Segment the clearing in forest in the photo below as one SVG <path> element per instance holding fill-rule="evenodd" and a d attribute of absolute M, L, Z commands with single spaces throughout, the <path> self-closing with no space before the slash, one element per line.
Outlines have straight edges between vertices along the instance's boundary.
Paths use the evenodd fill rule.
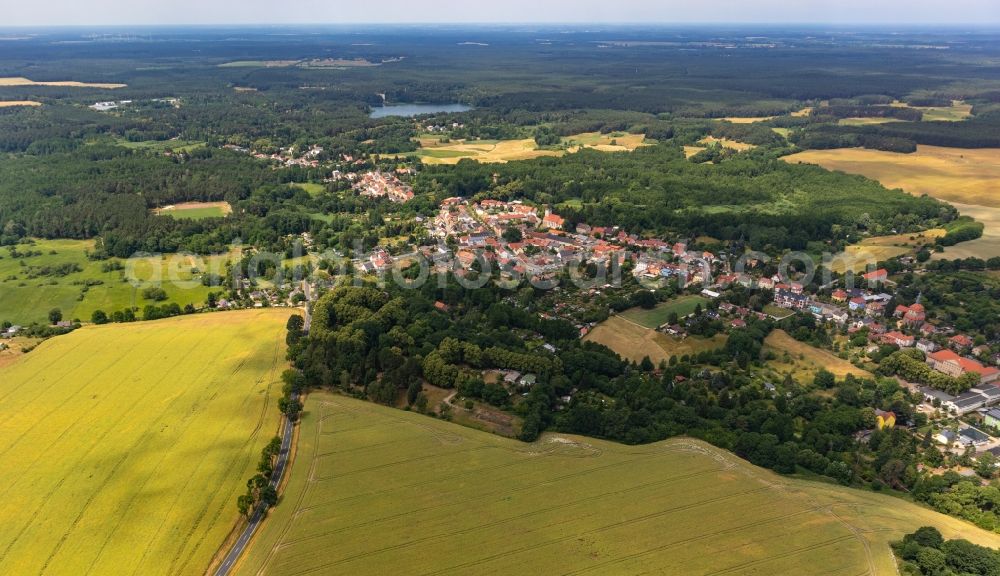
<path fill-rule="evenodd" d="M 224 217 L 232 213 L 232 206 L 227 202 L 188 202 L 155 209 L 154 211 L 157 215 L 170 216 L 175 218 L 196 220 L 208 218 L 213 218 Z"/>
<path fill-rule="evenodd" d="M 562 138 L 561 148 L 539 148 L 534 139 L 529 138 L 517 140 L 481 140 L 442 142 L 440 137 L 426 136 L 419 139 L 421 147 L 415 154 L 426 164 L 457 164 L 463 157 L 485 163 L 502 163 L 519 160 L 525 160 L 547 156 L 558 157 L 568 153 L 574 153 L 585 148 L 608 152 L 627 152 L 648 144 L 643 134 L 614 133 L 610 134 L 592 133 L 583 133 Z"/>
<path fill-rule="evenodd" d="M 285 310 L 270 309 L 194 315 L 158 321 L 84 328 L 47 341 L 11 365 L 0 368 L 0 455 L 4 463 L 4 481 L 0 489 L 5 506 L 0 507 L 0 574 L 80 575 L 85 574 L 203 574 L 211 559 L 239 519 L 236 501 L 256 467 L 262 447 L 278 432 L 280 417 L 274 402 L 281 394 L 280 374 L 285 367 Z"/>
<path fill-rule="evenodd" d="M 638 447 L 562 434 L 546 434 L 536 443 L 526 444 L 424 416 L 327 393 L 313 393 L 306 402 L 296 456 L 282 501 L 269 515 L 236 574 L 273 576 L 410 574 L 414 575 L 547 574 L 684 574 L 689 576 L 816 573 L 819 566 L 827 576 L 895 575 L 895 564 L 887 543 L 922 525 L 936 525 L 947 538 L 962 537 L 985 545 L 1000 545 L 1000 536 L 893 497 L 777 476 L 703 442 L 680 438 Z"/>

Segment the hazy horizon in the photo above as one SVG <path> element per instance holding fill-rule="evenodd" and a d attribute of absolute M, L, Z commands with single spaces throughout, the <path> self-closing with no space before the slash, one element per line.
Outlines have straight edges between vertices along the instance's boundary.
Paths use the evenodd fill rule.
<path fill-rule="evenodd" d="M 289 7 L 262 0 L 206 3 L 193 0 L 176 0 L 170 3 L 120 0 L 95 0 L 85 3 L 68 0 L 50 0 L 43 11 L 28 3 L 13 4 L 5 9 L 5 21 L 0 27 L 115 26 L 236 26 L 253 25 L 490 24 L 557 25 L 561 24 L 684 25 L 775 25 L 990 26 L 1000 24 L 1000 7 L 991 0 L 952 0 L 944 8 L 938 0 L 885 0 L 881 2 L 866 0 L 843 0 L 835 4 L 816 0 L 720 0 L 708 5 L 693 5 L 688 1 L 626 0 L 612 4 L 602 0 L 551 1 L 543 3 L 532 0 L 510 0 L 498 5 L 483 6 L 456 0 L 444 0 L 414 10 L 412 3 L 401 0 L 386 0 L 370 5 L 354 4 L 339 6 L 317 0 L 304 0 Z"/>

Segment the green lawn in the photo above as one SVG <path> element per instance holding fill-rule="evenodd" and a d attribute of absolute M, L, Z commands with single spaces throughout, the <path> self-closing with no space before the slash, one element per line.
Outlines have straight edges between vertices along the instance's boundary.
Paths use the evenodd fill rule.
<path fill-rule="evenodd" d="M 656 328 L 666 323 L 672 312 L 676 312 L 678 317 L 682 318 L 694 312 L 699 303 L 704 308 L 709 301 L 701 296 L 687 295 L 660 304 L 653 309 L 647 310 L 640 308 L 632 308 L 620 314 L 625 318 L 648 328 Z"/>
<path fill-rule="evenodd" d="M 168 295 L 168 302 L 176 302 L 182 306 L 190 303 L 200 305 L 205 301 L 209 292 L 222 289 L 202 286 L 200 273 L 216 269 L 215 273 L 224 274 L 224 262 L 230 258 L 224 255 L 206 258 L 176 255 L 131 261 L 117 260 L 126 269 L 103 272 L 101 266 L 107 262 L 88 260 L 86 252 L 94 249 L 93 241 L 71 240 L 37 240 L 34 246 L 18 245 L 18 251 L 41 251 L 42 255 L 16 259 L 11 257 L 8 248 L 0 249 L 0 321 L 6 320 L 19 324 L 46 322 L 49 310 L 59 308 L 67 320 L 78 319 L 88 322 L 94 311 L 100 309 L 108 313 L 134 306 L 141 308 L 154 302 L 143 299 L 142 289 L 122 280 L 127 273 L 143 281 L 161 280 L 161 286 Z M 44 268 L 73 263 L 79 265 L 82 271 L 61 276 L 45 273 Z M 98 284 L 87 287 L 88 282 Z"/>

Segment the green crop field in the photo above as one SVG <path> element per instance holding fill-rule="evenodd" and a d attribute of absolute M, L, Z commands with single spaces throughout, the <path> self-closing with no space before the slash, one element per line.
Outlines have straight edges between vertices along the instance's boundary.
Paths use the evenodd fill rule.
<path fill-rule="evenodd" d="M 225 263 L 231 255 L 207 257 L 175 255 L 127 260 L 114 260 L 122 265 L 122 270 L 102 271 L 102 266 L 113 261 L 92 261 L 85 255 L 94 249 L 94 241 L 70 240 L 38 240 L 33 244 L 16 246 L 19 252 L 42 252 L 25 258 L 12 258 L 8 248 L 0 249 L 0 321 L 6 320 L 15 323 L 47 322 L 48 311 L 58 307 L 67 321 L 76 318 L 88 322 L 93 312 L 99 309 L 109 313 L 135 306 L 141 310 L 145 305 L 158 303 L 143 299 L 142 292 L 148 282 L 158 281 L 169 298 L 164 302 L 177 302 L 181 307 L 189 303 L 199 305 L 205 301 L 210 291 L 222 289 L 203 286 L 200 280 L 203 273 L 225 274 Z M 57 267 L 76 263 L 82 271 L 61 275 L 52 271 Z M 123 279 L 130 276 L 140 281 L 138 289 Z"/>
<path fill-rule="evenodd" d="M 828 575 L 897 574 L 887 543 L 922 525 L 937 525 L 946 535 L 997 546 L 1000 537 L 896 498 L 777 476 L 699 441 L 679 439 L 642 446 L 630 446 L 552 433 L 529 445 L 422 416 L 327 393 L 315 393 L 308 398 L 289 484 L 278 506 L 271 513 L 236 573 L 245 575 L 508 574 L 823 574 Z"/>
<path fill-rule="evenodd" d="M 34 575 L 131 574 L 202 574 L 239 517 L 235 503 L 255 465 L 263 445 L 278 431 L 279 419 L 275 404 L 285 363 L 284 326 L 289 312 L 270 309 L 197 315 L 154 322 L 86 328 L 48 341 L 12 365 L 0 369 L 0 454 L 5 478 L 0 490 L 5 505 L 0 510 L 0 574 Z"/>
<path fill-rule="evenodd" d="M 660 304 L 650 310 L 639 308 L 633 308 L 625 311 L 620 315 L 647 328 L 656 328 L 666 323 L 671 313 L 677 313 L 678 317 L 682 318 L 694 312 L 699 303 L 704 308 L 709 301 L 701 296 L 687 295 Z"/>

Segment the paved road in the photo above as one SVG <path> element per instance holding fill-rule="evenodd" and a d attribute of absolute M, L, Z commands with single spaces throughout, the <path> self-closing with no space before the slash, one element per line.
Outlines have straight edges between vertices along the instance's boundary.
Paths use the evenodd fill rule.
<path fill-rule="evenodd" d="M 266 516 L 266 508 L 261 504 L 254 511 L 247 526 L 226 556 L 222 563 L 216 571 L 214 576 L 228 576 L 236 562 L 242 555 L 255 532 Z M 285 418 L 283 422 L 282 441 L 281 447 L 271 480 L 271 486 L 277 488 L 283 478 L 286 468 L 295 426 L 293 422 Z M 293 400 L 297 400 L 297 395 L 293 395 Z"/>
<path fill-rule="evenodd" d="M 258 506 L 254 511 L 247 526 L 228 553 L 222 563 L 216 571 L 214 576 L 228 576 L 236 562 L 242 555 L 259 526 L 266 516 L 266 509 L 262 506 Z M 283 420 L 282 441 L 281 447 L 271 480 L 271 486 L 277 488 L 283 478 L 287 464 L 295 425 L 286 416 Z M 306 297 L 304 332 L 308 333 L 311 326 L 312 317 L 310 308 L 315 296 L 308 282 L 303 280 L 302 288 Z M 292 394 L 292 400 L 298 400 L 298 394 Z"/>
<path fill-rule="evenodd" d="M 302 285 L 302 289 L 306 299 L 304 307 L 304 323 L 303 332 L 307 334 L 309 333 L 311 326 L 312 319 L 311 312 L 311 306 L 314 299 L 310 285 L 307 280 L 303 280 Z"/>

